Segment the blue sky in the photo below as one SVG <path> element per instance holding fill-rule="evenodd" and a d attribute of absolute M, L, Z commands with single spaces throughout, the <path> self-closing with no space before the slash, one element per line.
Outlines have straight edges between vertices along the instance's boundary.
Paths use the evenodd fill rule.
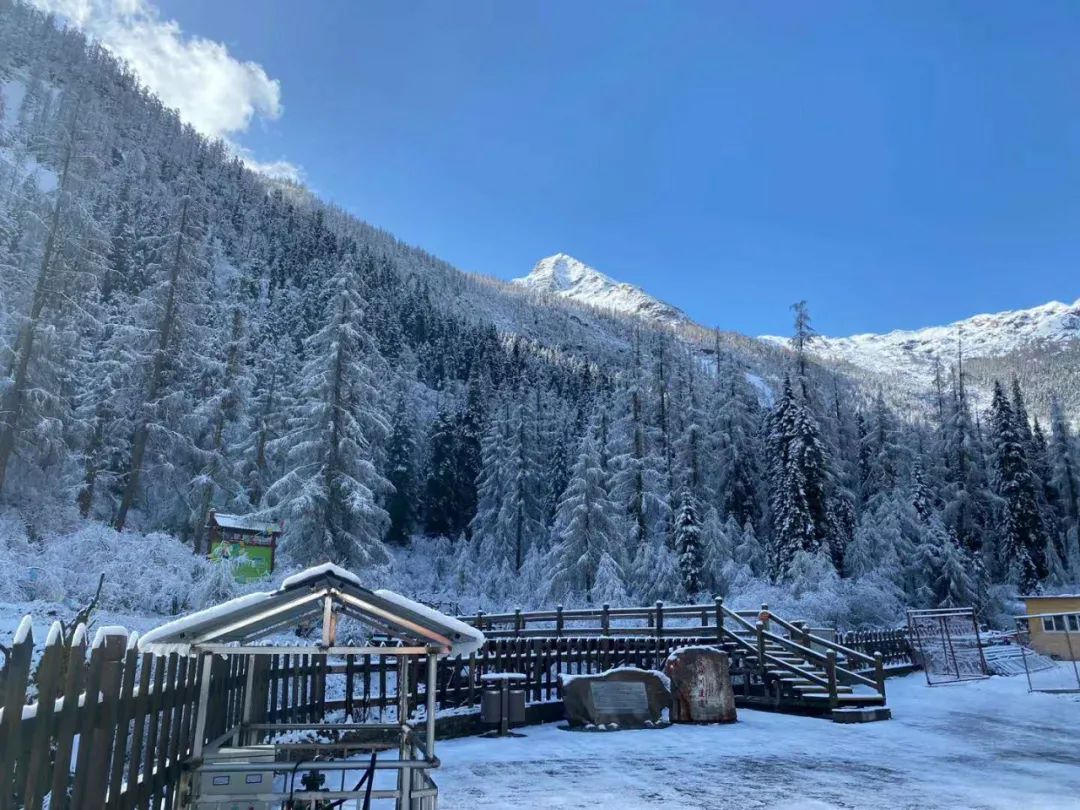
<path fill-rule="evenodd" d="M 280 87 L 280 115 L 259 117 L 231 137 L 263 160 L 283 158 L 301 166 L 310 185 L 324 197 L 465 269 L 508 278 L 525 273 L 541 257 L 561 250 L 680 306 L 702 323 L 754 334 L 788 332 L 791 302 L 805 297 L 821 332 L 839 334 L 938 324 L 973 314 L 1080 298 L 1080 3 L 1072 2 L 632 2 L 334 2 L 162 0 L 159 17 L 177 21 L 185 34 L 223 42 L 234 59 L 255 61 Z"/>

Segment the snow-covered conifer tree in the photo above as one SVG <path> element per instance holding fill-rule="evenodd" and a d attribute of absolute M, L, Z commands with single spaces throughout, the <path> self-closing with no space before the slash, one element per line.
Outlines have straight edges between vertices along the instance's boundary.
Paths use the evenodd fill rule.
<path fill-rule="evenodd" d="M 593 427 L 583 440 L 579 454 L 571 472 L 570 482 L 559 500 L 552 532 L 551 555 L 553 591 L 562 600 L 570 593 L 585 594 L 589 599 L 596 584 L 601 561 L 607 555 L 617 568 L 620 549 L 617 527 L 615 523 L 616 507 L 609 499 L 595 435 L 596 431 Z M 605 588 L 613 587 L 612 579 L 618 570 L 610 570 L 610 563 Z"/>
<path fill-rule="evenodd" d="M 703 590 L 704 580 L 704 552 L 702 540 L 702 527 L 694 497 L 688 488 L 684 490 L 680 498 L 680 504 L 675 518 L 673 544 L 677 559 L 683 592 L 691 598 Z"/>
<path fill-rule="evenodd" d="M 1037 489 L 1024 448 L 1022 431 L 1017 429 L 1015 415 L 1000 383 L 995 383 L 991 412 L 995 458 L 995 487 L 1002 500 L 1002 548 L 1003 562 L 1022 591 L 1030 593 L 1036 591 L 1040 579 L 1046 575 L 1044 552 L 1047 540 L 1038 503 Z"/>
<path fill-rule="evenodd" d="M 305 564 L 328 559 L 356 569 L 384 563 L 388 558 L 382 540 L 390 521 L 380 502 L 391 486 L 378 472 L 376 458 L 390 430 L 381 408 L 381 397 L 374 380 L 379 361 L 372 338 L 360 326 L 364 302 L 358 291 L 355 261 L 346 256 L 333 276 L 332 293 L 325 310 L 325 325 L 304 342 L 308 360 L 298 382 L 299 398 L 289 422 L 289 432 L 273 444 L 284 452 L 288 469 L 267 492 L 267 501 L 285 520 L 285 544 L 291 556 Z"/>

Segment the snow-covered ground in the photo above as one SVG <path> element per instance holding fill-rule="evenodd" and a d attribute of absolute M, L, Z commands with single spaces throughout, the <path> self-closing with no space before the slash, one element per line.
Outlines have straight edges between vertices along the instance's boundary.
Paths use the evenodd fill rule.
<path fill-rule="evenodd" d="M 863 725 L 839 725 L 820 719 L 741 710 L 738 724 L 722 726 L 676 726 L 661 730 L 589 734 L 564 731 L 553 725 L 525 728 L 523 739 L 465 739 L 441 743 L 437 750 L 444 766 L 435 775 L 440 788 L 440 807 L 449 810 L 481 810 L 485 808 L 676 808 L 698 810 L 724 808 L 1080 808 L 1080 696 L 1028 694 L 1025 678 L 1001 678 L 930 688 L 920 673 L 887 684 L 894 720 Z"/>

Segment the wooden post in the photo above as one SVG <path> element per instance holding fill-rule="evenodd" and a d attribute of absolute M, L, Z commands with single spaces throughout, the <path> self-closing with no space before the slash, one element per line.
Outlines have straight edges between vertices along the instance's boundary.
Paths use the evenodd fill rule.
<path fill-rule="evenodd" d="M 142 762 L 144 737 L 153 664 L 153 656 L 149 653 L 144 653 L 141 657 L 141 664 L 139 674 L 138 696 L 133 707 L 133 717 L 130 753 L 127 772 L 127 799 L 124 809 L 134 807 L 138 799 L 138 779 Z"/>
<path fill-rule="evenodd" d="M 875 679 L 879 693 L 884 697 L 885 695 L 885 680 L 883 654 L 879 651 L 875 651 L 873 655 L 874 661 L 874 665 Z"/>
<path fill-rule="evenodd" d="M 19 753 L 22 749 L 22 710 L 25 703 L 26 688 L 29 677 L 34 644 L 31 620 L 27 615 L 19 625 L 5 669 L 3 716 L 0 726 L 0 810 L 9 810 L 13 805 L 12 801 L 14 789 L 13 780 Z"/>
<path fill-rule="evenodd" d="M 519 637 L 524 626 L 522 615 L 522 610 L 519 608 L 515 610 L 515 618 L 514 623 L 515 637 Z"/>
<path fill-rule="evenodd" d="M 810 634 L 807 621 L 804 620 L 797 623 L 800 630 L 800 642 L 804 647 L 809 648 L 811 647 Z"/>
<path fill-rule="evenodd" d="M 606 602 L 602 604 L 601 619 L 601 631 L 603 636 L 610 636 L 610 604 Z"/>
<path fill-rule="evenodd" d="M 767 603 L 762 603 L 758 620 L 764 624 L 765 630 L 769 630 L 770 626 L 769 621 L 769 609 Z"/>
<path fill-rule="evenodd" d="M 656 611 L 655 634 L 658 639 L 663 636 L 663 602 L 657 599 L 656 606 Z"/>
<path fill-rule="evenodd" d="M 831 708 L 835 708 L 838 702 L 837 680 L 836 667 L 837 655 L 835 651 L 830 649 L 826 653 L 826 673 L 830 703 Z"/>
<path fill-rule="evenodd" d="M 714 597 L 716 629 L 718 641 L 723 641 L 724 635 L 724 619 L 723 598 L 719 596 Z"/>
<path fill-rule="evenodd" d="M 128 641 L 123 667 L 123 677 L 115 723 L 115 735 L 108 791 L 108 808 L 121 808 L 120 796 L 123 778 L 123 767 L 128 744 L 128 737 L 131 718 L 133 711 L 133 698 L 138 657 L 138 652 L 135 645 L 137 634 L 132 634 Z"/>
<path fill-rule="evenodd" d="M 55 712 L 56 698 L 60 689 L 63 665 L 64 650 L 61 625 L 55 621 L 47 638 L 46 645 L 37 672 L 38 694 L 38 710 L 34 723 L 29 762 L 27 764 L 24 798 L 26 810 L 40 810 L 43 804 L 43 798 L 48 789 L 49 779 L 50 739 L 56 719 Z"/>
<path fill-rule="evenodd" d="M 57 743 L 55 763 L 69 763 L 78 727 L 78 696 L 81 691 L 85 676 L 86 628 L 85 624 L 80 624 L 75 630 L 71 641 L 64 684 L 64 695 L 74 696 L 69 700 L 65 700 L 60 715 L 57 731 Z M 51 785 L 52 796 L 65 796 L 70 782 L 69 767 L 54 767 Z"/>
<path fill-rule="evenodd" d="M 556 638 L 561 638 L 563 633 L 564 624 L 563 615 L 563 605 L 559 604 L 556 607 Z"/>
<path fill-rule="evenodd" d="M 764 683 L 766 676 L 766 664 L 765 641 L 764 634 L 765 628 L 763 622 L 759 621 L 756 624 L 757 654 L 760 672 Z"/>
<path fill-rule="evenodd" d="M 82 807 L 87 797 L 87 788 L 93 745 L 89 743 L 93 738 L 100 707 L 98 696 L 100 692 L 102 666 L 105 653 L 103 638 L 99 636 L 94 642 L 91 651 L 85 689 L 85 702 L 79 717 L 78 732 L 80 743 L 75 759 L 75 770 L 72 791 L 72 807 Z M 92 797 L 89 806 L 94 806 Z"/>
<path fill-rule="evenodd" d="M 202 664 L 199 697 L 194 736 L 192 743 L 192 757 L 197 761 L 201 759 L 206 733 L 208 707 L 213 665 L 213 655 L 208 653 L 202 656 Z"/>

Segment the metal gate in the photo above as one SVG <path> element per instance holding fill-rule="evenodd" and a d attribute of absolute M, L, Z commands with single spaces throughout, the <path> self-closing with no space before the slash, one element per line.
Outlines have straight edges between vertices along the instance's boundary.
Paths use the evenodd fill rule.
<path fill-rule="evenodd" d="M 974 609 L 969 607 L 926 610 L 908 610 L 907 615 L 910 639 L 915 653 L 921 662 L 929 685 L 937 685 L 989 677 L 989 671 L 983 653 Z"/>

